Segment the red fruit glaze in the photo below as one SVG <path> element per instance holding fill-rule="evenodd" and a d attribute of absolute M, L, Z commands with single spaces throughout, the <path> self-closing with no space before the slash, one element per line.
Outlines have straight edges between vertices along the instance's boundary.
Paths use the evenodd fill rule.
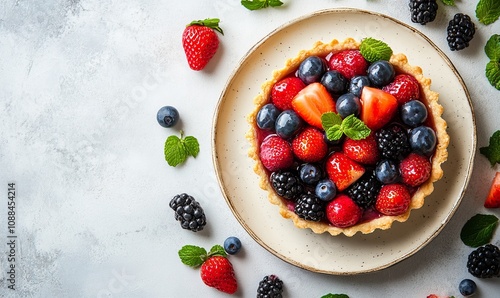
<path fill-rule="evenodd" d="M 407 211 L 411 201 L 411 197 L 410 193 L 405 185 L 395 183 L 397 184 L 390 184 L 382 186 L 377 198 L 375 205 L 376 210 L 385 215 L 394 216 L 403 214 Z"/>
<path fill-rule="evenodd" d="M 283 79 L 275 84 L 272 88 L 271 93 L 271 101 L 278 109 L 283 110 L 288 110 L 293 108 L 291 103 L 293 99 L 297 94 L 301 90 L 306 87 L 302 80 L 296 77 L 288 77 Z"/>
<path fill-rule="evenodd" d="M 432 166 L 428 158 L 424 156 L 414 153 L 410 153 L 406 158 L 402 160 L 399 166 L 401 178 L 404 183 L 410 186 L 415 187 L 419 186 L 428 180 L 431 174 L 431 170 Z"/>
<path fill-rule="evenodd" d="M 361 54 L 359 50 L 345 50 L 332 55 L 329 60 L 329 66 L 331 70 L 335 70 L 340 72 L 343 76 L 350 80 L 355 76 L 365 75 L 368 68 L 369 64 L 364 58 Z"/>
<path fill-rule="evenodd" d="M 200 269 L 200 273 L 202 281 L 209 287 L 213 287 L 220 291 L 230 294 L 236 293 L 237 289 L 237 280 L 236 280 L 232 264 L 230 262 L 226 257 L 220 256 L 213 256 L 206 260 L 202 265 Z"/>
<path fill-rule="evenodd" d="M 182 42 L 186 57 L 190 68 L 194 70 L 202 70 L 208 63 L 215 54 L 219 45 L 219 40 L 215 31 L 208 27 L 200 25 L 191 25 L 186 27 L 183 33 Z"/>
<path fill-rule="evenodd" d="M 320 129 L 322 129 L 321 116 L 323 113 L 330 112 L 336 112 L 335 105 L 333 98 L 322 84 L 316 82 L 308 85 L 297 94 L 292 101 L 293 110 L 307 123 Z"/>
<path fill-rule="evenodd" d="M 335 152 L 329 156 L 326 162 L 326 170 L 329 177 L 335 184 L 338 191 L 343 191 L 362 176 L 365 171 L 364 167 L 354 161 L 341 152 Z"/>
<path fill-rule="evenodd" d="M 328 147 L 325 141 L 323 133 L 317 129 L 313 127 L 307 127 L 300 132 L 295 138 L 292 142 L 292 149 L 295 156 L 299 159 L 304 162 L 318 162 L 322 160 L 326 155 L 328 151 Z"/>
<path fill-rule="evenodd" d="M 484 207 L 489 208 L 500 208 L 500 172 L 497 172 L 495 176 L 491 185 L 490 190 L 486 199 L 484 203 Z"/>
<path fill-rule="evenodd" d="M 337 227 L 343 228 L 347 227 L 352 226 L 359 222 L 363 214 L 363 210 L 348 196 L 345 194 L 340 194 L 330 202 L 328 204 L 326 208 L 326 214 L 327 218 L 331 224 Z"/>
<path fill-rule="evenodd" d="M 260 159 L 265 168 L 271 172 L 291 167 L 294 161 L 292 149 L 290 144 L 285 140 L 276 135 L 270 135 L 264 139 L 260 146 Z"/>
<path fill-rule="evenodd" d="M 372 131 L 377 131 L 391 121 L 391 120 L 397 111 L 398 107 L 398 101 L 394 96 L 380 89 L 369 87 L 364 87 L 362 91 L 361 98 L 362 107 L 361 111 L 360 118 Z"/>
<path fill-rule="evenodd" d="M 355 161 L 364 164 L 374 165 L 380 158 L 380 154 L 378 149 L 376 140 L 373 133 L 366 138 L 359 140 L 353 140 L 347 137 L 343 144 L 343 152 L 350 158 Z"/>
<path fill-rule="evenodd" d="M 420 98 L 420 86 L 417 80 L 412 75 L 404 74 L 398 74 L 390 84 L 381 88 L 386 92 L 392 94 L 398 101 L 400 106 L 401 105 L 411 100 Z"/>

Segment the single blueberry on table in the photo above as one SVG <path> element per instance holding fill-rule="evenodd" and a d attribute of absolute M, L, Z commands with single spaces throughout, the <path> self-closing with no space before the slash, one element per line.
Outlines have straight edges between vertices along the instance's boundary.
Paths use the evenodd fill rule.
<path fill-rule="evenodd" d="M 345 93 L 338 98 L 336 102 L 336 110 L 339 115 L 343 118 L 345 118 L 350 115 L 353 114 L 357 117 L 360 113 L 361 109 L 361 103 L 359 98 L 353 94 L 351 93 Z"/>
<path fill-rule="evenodd" d="M 275 128 L 275 124 L 276 120 L 280 113 L 280 110 L 273 104 L 270 103 L 263 106 L 262 107 L 259 111 L 256 117 L 256 121 L 257 125 L 260 129 L 269 130 L 273 131 Z"/>
<path fill-rule="evenodd" d="M 228 237 L 224 242 L 224 249 L 228 254 L 233 255 L 237 253 L 241 248 L 242 245 L 240 240 L 236 237 L 232 236 L 230 237 Z"/>
<path fill-rule="evenodd" d="M 297 72 L 297 76 L 306 84 L 310 84 L 314 82 L 320 82 L 321 78 L 327 69 L 326 62 L 321 58 L 317 56 L 310 56 L 302 61 Z"/>
<path fill-rule="evenodd" d="M 367 74 L 369 79 L 372 84 L 377 87 L 381 87 L 386 85 L 393 81 L 395 74 L 395 70 L 390 62 L 384 60 L 380 60 L 375 62 L 368 67 Z"/>
<path fill-rule="evenodd" d="M 459 290 L 462 295 L 466 297 L 473 296 L 471 295 L 475 294 L 477 287 L 476 283 L 472 280 L 468 279 L 465 279 L 461 281 L 459 285 Z"/>
<path fill-rule="evenodd" d="M 286 110 L 281 112 L 276 120 L 275 125 L 275 130 L 277 135 L 284 139 L 290 138 L 295 135 L 302 126 L 302 119 L 292 110 Z"/>
<path fill-rule="evenodd" d="M 161 108 L 160 108 L 157 113 L 157 120 L 159 124 L 163 127 L 172 127 L 178 122 L 179 118 L 179 114 L 177 109 L 171 106 L 165 106 Z"/>

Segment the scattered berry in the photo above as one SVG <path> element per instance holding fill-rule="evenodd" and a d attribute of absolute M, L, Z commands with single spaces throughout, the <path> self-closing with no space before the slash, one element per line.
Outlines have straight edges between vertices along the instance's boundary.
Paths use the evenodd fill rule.
<path fill-rule="evenodd" d="M 367 138 L 359 140 L 353 140 L 349 138 L 346 138 L 343 144 L 343 152 L 350 158 L 355 161 L 359 163 L 372 165 L 376 164 L 379 159 L 380 155 L 377 144 L 374 134 L 370 134 Z"/>
<path fill-rule="evenodd" d="M 276 106 L 270 103 L 265 105 L 258 111 L 256 118 L 256 123 L 257 125 L 260 129 L 274 131 L 275 129 L 275 124 L 280 112 Z"/>
<path fill-rule="evenodd" d="M 198 71 L 204 69 L 204 68 L 215 54 L 219 45 L 219 40 L 215 30 L 223 34 L 222 30 L 219 26 L 219 19 L 206 19 L 191 22 L 185 29 L 182 36 L 182 42 L 188 63 L 191 69 Z"/>
<path fill-rule="evenodd" d="M 282 298 L 283 288 L 283 281 L 279 279 L 276 275 L 268 275 L 263 278 L 259 283 L 257 291 L 257 298 Z"/>
<path fill-rule="evenodd" d="M 350 197 L 345 194 L 340 194 L 332 200 L 326 207 L 326 214 L 327 218 L 331 224 L 337 227 L 343 228 L 355 225 L 362 217 L 363 211 Z"/>
<path fill-rule="evenodd" d="M 201 266 L 200 271 L 201 279 L 207 286 L 216 288 L 218 290 L 230 294 L 234 294 L 237 290 L 237 283 L 234 272 L 233 266 L 227 258 L 223 256 L 216 255 L 208 258 Z"/>
<path fill-rule="evenodd" d="M 237 253 L 241 248 L 241 242 L 238 237 L 230 236 L 232 237 L 228 237 L 224 242 L 224 249 L 228 254 L 233 255 Z"/>
<path fill-rule="evenodd" d="M 331 70 L 329 71 L 328 71 L 323 75 L 321 79 L 321 83 L 328 91 L 332 96 L 335 95 L 339 95 L 345 93 L 348 83 L 349 83 L 347 79 L 339 72 L 335 70 Z"/>
<path fill-rule="evenodd" d="M 323 159 L 326 155 L 328 151 L 328 147 L 324 139 L 322 132 L 315 128 L 311 127 L 307 127 L 300 132 L 292 141 L 292 149 L 295 156 L 300 160 L 304 162 L 318 162 Z"/>
<path fill-rule="evenodd" d="M 332 55 L 329 60 L 329 66 L 331 70 L 335 70 L 340 72 L 345 78 L 349 80 L 356 76 L 360 76 L 365 75 L 368 67 L 368 63 L 358 50 L 346 50 L 339 52 Z"/>
<path fill-rule="evenodd" d="M 354 183 L 347 189 L 347 193 L 352 200 L 359 206 L 363 209 L 367 209 L 374 205 L 378 195 L 381 188 L 381 184 L 376 178 L 372 172 L 367 173 L 361 178 Z"/>
<path fill-rule="evenodd" d="M 407 211 L 411 201 L 411 196 L 406 186 L 399 184 L 390 184 L 382 186 L 376 200 L 375 206 L 376 210 L 385 215 L 394 216 L 403 214 Z"/>
<path fill-rule="evenodd" d="M 412 100 L 403 104 L 400 109 L 402 122 L 411 127 L 416 127 L 424 123 L 428 116 L 428 112 L 426 107 L 424 103 L 418 100 Z"/>
<path fill-rule="evenodd" d="M 297 76 L 306 84 L 310 84 L 315 82 L 319 82 L 326 71 L 327 67 L 325 60 L 319 57 L 315 56 L 310 56 L 303 60 L 300 65 L 297 72 Z"/>
<path fill-rule="evenodd" d="M 390 62 L 384 60 L 380 60 L 373 63 L 369 66 L 367 71 L 367 75 L 372 85 L 379 87 L 385 86 L 390 83 L 394 79 L 395 75 L 395 70 Z"/>
<path fill-rule="evenodd" d="M 271 185 L 278 195 L 286 199 L 291 200 L 295 200 L 303 191 L 303 187 L 298 177 L 294 173 L 287 171 L 283 172 L 273 172 L 270 177 Z"/>
<path fill-rule="evenodd" d="M 359 98 L 355 95 L 351 93 L 346 93 L 340 96 L 339 96 L 336 102 L 336 108 L 337 112 L 342 118 L 346 118 L 348 116 L 352 114 L 357 117 L 359 116 L 361 109 L 361 103 Z"/>
<path fill-rule="evenodd" d="M 415 153 L 411 153 L 403 160 L 402 160 L 399 166 L 400 170 L 400 174 L 403 182 L 407 185 L 414 187 L 419 186 L 429 179 L 431 172 L 431 164 L 428 158 L 424 156 Z"/>
<path fill-rule="evenodd" d="M 408 137 L 410 146 L 413 151 L 422 155 L 426 156 L 430 156 L 434 151 L 435 147 L 437 143 L 437 138 L 434 130 L 427 126 L 420 126 L 411 130 Z"/>
<path fill-rule="evenodd" d="M 417 23 L 424 25 L 427 23 L 434 21 L 437 14 L 438 6 L 435 0 L 410 0 L 409 5 L 411 14 L 411 18 L 412 22 Z"/>
<path fill-rule="evenodd" d="M 341 152 L 335 152 L 329 156 L 326 162 L 326 171 L 330 179 L 334 182 L 336 186 L 338 191 L 342 191 L 346 189 L 357 180 L 365 173 L 364 167 L 354 161 Z"/>
<path fill-rule="evenodd" d="M 500 276 L 500 249 L 496 246 L 492 244 L 487 244 L 480 247 L 470 253 L 468 257 L 467 266 L 469 273 L 478 278 L 487 278 L 496 277 Z"/>
<path fill-rule="evenodd" d="M 379 181 L 384 184 L 390 184 L 398 181 L 399 177 L 399 171 L 398 166 L 395 161 L 386 159 L 378 163 L 375 169 L 375 175 L 378 181 Z"/>
<path fill-rule="evenodd" d="M 394 80 L 387 85 L 381 89 L 395 96 L 398 101 L 399 105 L 405 104 L 411 100 L 420 99 L 420 86 L 417 80 L 412 75 L 404 74 L 399 74 L 394 77 Z"/>
<path fill-rule="evenodd" d="M 396 98 L 392 95 L 379 89 L 371 87 L 364 87 L 361 96 L 362 109 L 361 110 L 360 119 L 373 131 L 377 131 L 391 121 L 391 120 L 398 110 L 398 103 Z"/>
<path fill-rule="evenodd" d="M 169 205 L 175 212 L 175 219 L 180 222 L 182 228 L 190 230 L 194 232 L 201 231 L 206 224 L 206 217 L 204 211 L 199 203 L 191 196 L 185 193 L 183 193 L 174 196 L 170 201 Z"/>
<path fill-rule="evenodd" d="M 473 280 L 469 279 L 465 279 L 461 281 L 459 285 L 459 291 L 464 297 L 468 297 L 474 295 L 477 289 L 477 286 L 475 282 Z"/>
<path fill-rule="evenodd" d="M 500 208 L 500 172 L 497 172 L 494 178 L 492 183 L 488 194 L 486 199 L 484 203 L 484 207 L 489 208 Z"/>
<path fill-rule="evenodd" d="M 306 86 L 300 78 L 294 77 L 287 77 L 276 83 L 273 87 L 271 91 L 271 100 L 274 105 L 279 109 L 283 111 L 293 109 L 291 104 L 292 100 L 295 96 L 301 90 Z"/>
<path fill-rule="evenodd" d="M 375 136 L 378 146 L 378 148 L 382 155 L 383 156 L 389 159 L 397 160 L 401 160 L 409 154 L 411 150 L 407 134 L 405 130 L 400 124 L 394 123 L 376 132 Z"/>
<path fill-rule="evenodd" d="M 303 125 L 302 119 L 292 110 L 285 110 L 279 114 L 275 122 L 275 131 L 277 135 L 284 139 L 288 139 L 294 136 L 300 129 Z"/>
<path fill-rule="evenodd" d="M 324 201 L 321 200 L 313 194 L 303 194 L 297 199 L 294 211 L 300 218 L 310 221 L 321 221 L 325 216 L 325 212 Z"/>
<path fill-rule="evenodd" d="M 468 15 L 461 13 L 457 13 L 451 21 L 450 19 L 447 29 L 447 40 L 449 47 L 451 51 L 457 51 L 462 50 L 468 47 L 471 40 L 472 40 L 475 33 L 475 26 L 471 19 Z"/>
<path fill-rule="evenodd" d="M 157 120 L 160 125 L 164 127 L 171 127 L 175 126 L 179 119 L 179 114 L 177 109 L 171 106 L 165 106 L 161 108 L 160 108 L 157 113 Z"/>
<path fill-rule="evenodd" d="M 359 98 L 361 95 L 363 87 L 368 86 L 370 86 L 370 81 L 367 76 L 356 76 L 351 79 L 349 86 L 348 91 L 353 94 Z"/>
<path fill-rule="evenodd" d="M 325 201 L 331 201 L 336 195 L 336 187 L 334 183 L 329 179 L 323 179 L 316 184 L 315 190 L 315 194 L 320 200 Z"/>
<path fill-rule="evenodd" d="M 296 95 L 292 101 L 293 110 L 307 123 L 320 129 L 322 129 L 321 114 L 328 112 L 335 112 L 335 104 L 333 98 L 322 84 L 318 83 L 312 83 L 307 86 Z"/>
<path fill-rule="evenodd" d="M 302 182 L 303 182 L 309 185 L 313 185 L 317 183 L 322 177 L 323 173 L 322 169 L 318 165 L 309 163 L 306 163 L 299 166 L 299 176 Z"/>
<path fill-rule="evenodd" d="M 293 164 L 294 160 L 291 145 L 287 141 L 276 135 L 268 135 L 263 141 L 260 146 L 260 152 L 259 156 L 262 163 L 266 169 L 272 172 L 284 169 L 290 168 Z"/>

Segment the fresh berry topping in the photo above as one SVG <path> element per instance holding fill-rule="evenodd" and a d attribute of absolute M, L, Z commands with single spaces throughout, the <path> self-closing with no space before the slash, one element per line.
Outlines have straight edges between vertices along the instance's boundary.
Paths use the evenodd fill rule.
<path fill-rule="evenodd" d="M 270 177 L 272 187 L 278 195 L 286 199 L 291 200 L 295 200 L 303 191 L 303 187 L 298 177 L 294 173 L 287 171 L 283 172 L 273 172 Z"/>
<path fill-rule="evenodd" d="M 256 123 L 257 125 L 260 129 L 274 131 L 275 129 L 275 123 L 280 113 L 280 112 L 276 106 L 270 103 L 263 106 L 262 107 L 258 112 L 256 118 Z"/>
<path fill-rule="evenodd" d="M 413 151 L 422 155 L 429 156 L 434 152 L 435 147 L 437 143 L 437 138 L 435 132 L 430 127 L 426 126 L 420 126 L 411 130 L 408 137 L 410 146 Z"/>
<path fill-rule="evenodd" d="M 422 24 L 420 25 L 425 25 L 426 23 L 434 21 L 437 14 L 438 6 L 435 0 L 410 0 L 409 5 L 411 14 L 411 18 L 412 22 Z"/>
<path fill-rule="evenodd" d="M 324 201 L 321 200 L 313 194 L 303 194 L 297 199 L 294 211 L 300 218 L 310 221 L 321 221 L 325 216 L 325 210 Z"/>
<path fill-rule="evenodd" d="M 305 163 L 305 164 L 300 165 L 298 170 L 301 181 L 309 185 L 313 185 L 317 183 L 323 176 L 323 172 L 321 168 L 318 165 L 309 163 Z"/>
<path fill-rule="evenodd" d="M 393 81 L 395 74 L 395 70 L 390 62 L 384 60 L 380 60 L 373 63 L 369 66 L 367 71 L 367 75 L 370 81 L 373 86 L 381 87 L 386 85 Z"/>
<path fill-rule="evenodd" d="M 409 191 L 405 185 L 399 184 L 388 184 L 382 186 L 376 200 L 375 206 L 376 210 L 385 215 L 394 216 L 403 214 L 407 211 L 411 201 L 411 195 Z"/>
<path fill-rule="evenodd" d="M 339 192 L 346 189 L 357 180 L 365 173 L 364 167 L 354 161 L 341 152 L 335 152 L 329 156 L 326 162 L 326 171 L 329 177 L 335 184 Z"/>
<path fill-rule="evenodd" d="M 232 237 L 228 237 L 224 242 L 224 249 L 228 254 L 233 255 L 237 253 L 238 253 L 241 248 L 242 245 L 240 239 L 234 236 L 230 236 Z"/>
<path fill-rule="evenodd" d="M 366 72 L 368 67 L 368 63 L 358 50 L 346 50 L 334 54 L 330 57 L 329 64 L 331 70 L 335 70 L 340 72 L 343 76 L 349 80 L 356 76 L 366 75 Z"/>
<path fill-rule="evenodd" d="M 431 164 L 428 158 L 424 156 L 415 153 L 411 153 L 403 160 L 402 160 L 399 166 L 400 170 L 400 174 L 403 182 L 407 185 L 415 187 L 420 185 L 429 179 L 431 172 Z"/>
<path fill-rule="evenodd" d="M 234 272 L 233 266 L 227 258 L 223 256 L 216 255 L 208 258 L 201 266 L 200 271 L 201 279 L 207 286 L 216 288 L 218 290 L 230 294 L 234 294 L 237 290 L 237 283 Z"/>
<path fill-rule="evenodd" d="M 494 178 L 492 183 L 488 194 L 486 199 L 484 203 L 484 207 L 489 208 L 500 208 L 500 172 L 497 172 Z"/>
<path fill-rule="evenodd" d="M 471 296 L 475 293 L 477 289 L 477 285 L 476 284 L 473 280 L 469 279 L 463 279 L 459 284 L 459 292 L 460 292 L 462 296 L 467 297 Z"/>
<path fill-rule="evenodd" d="M 175 211 L 175 219 L 180 222 L 182 228 L 195 232 L 203 230 L 203 229 L 206 224 L 206 219 L 204 211 L 199 203 L 191 196 L 185 193 L 174 195 L 169 204 L 170 208 Z"/>
<path fill-rule="evenodd" d="M 291 167 L 294 161 L 293 154 L 291 146 L 287 141 L 276 135 L 270 135 L 264 139 L 260 146 L 260 152 L 259 156 L 262 163 L 266 169 L 272 172 Z"/>
<path fill-rule="evenodd" d="M 367 209 L 371 207 L 375 202 L 379 193 L 381 187 L 381 183 L 375 177 L 373 172 L 367 173 L 361 178 L 354 183 L 347 189 L 347 193 L 352 200 L 359 206 L 363 209 Z"/>
<path fill-rule="evenodd" d="M 365 86 L 370 86 L 370 81 L 367 76 L 356 76 L 351 79 L 349 86 L 348 91 L 353 94 L 359 98 L 361 96 L 362 90 Z"/>
<path fill-rule="evenodd" d="M 347 137 L 343 144 L 343 152 L 350 158 L 358 163 L 374 165 L 378 161 L 380 156 L 379 151 L 377 146 L 377 142 L 375 139 L 374 134 L 370 134 L 367 138 L 359 140 L 353 140 Z"/>
<path fill-rule="evenodd" d="M 276 275 L 268 275 L 263 278 L 259 283 L 257 291 L 257 298 L 282 298 L 283 288 L 283 281 L 279 279 Z"/>
<path fill-rule="evenodd" d="M 321 116 L 323 113 L 330 112 L 335 112 L 335 104 L 332 97 L 323 85 L 319 83 L 312 83 L 299 92 L 292 101 L 293 110 L 307 123 L 320 129 L 322 129 Z"/>
<path fill-rule="evenodd" d="M 324 179 L 320 181 L 316 184 L 315 190 L 315 194 L 320 200 L 325 201 L 331 201 L 336 195 L 336 187 L 334 183 L 329 179 Z"/>
<path fill-rule="evenodd" d="M 398 181 L 400 176 L 399 175 L 399 171 L 398 166 L 395 161 L 391 160 L 384 160 L 380 162 L 376 165 L 375 171 L 375 175 L 377 179 L 377 180 L 384 184 L 390 184 Z"/>
<path fill-rule="evenodd" d="M 328 147 L 324 139 L 322 132 L 315 128 L 311 127 L 307 127 L 300 132 L 292 141 L 292 149 L 295 156 L 300 160 L 306 162 L 318 162 L 323 159 L 326 155 L 328 151 Z"/>
<path fill-rule="evenodd" d="M 315 56 L 310 56 L 303 60 L 300 65 L 297 72 L 297 76 L 306 84 L 310 84 L 315 82 L 319 82 L 326 71 L 327 67 L 325 60 L 319 57 Z"/>
<path fill-rule="evenodd" d="M 275 130 L 277 135 L 284 139 L 288 139 L 294 136 L 300 129 L 303 125 L 303 121 L 297 114 L 297 113 L 292 110 L 285 110 L 279 114 L 275 122 Z"/>
<path fill-rule="evenodd" d="M 364 87 L 362 92 L 361 99 L 362 106 L 360 118 L 371 130 L 376 131 L 389 123 L 397 111 L 398 107 L 397 99 L 394 96 L 379 89 L 371 87 Z"/>
<path fill-rule="evenodd" d="M 348 84 L 348 80 L 339 72 L 335 70 L 332 70 L 328 71 L 323 75 L 321 79 L 321 83 L 328 91 L 332 96 L 335 95 L 339 95 L 345 93 Z"/>
<path fill-rule="evenodd" d="M 204 69 L 204 68 L 215 54 L 219 45 L 219 40 L 217 35 L 214 30 L 218 31 L 222 34 L 222 30 L 218 24 L 220 19 L 204 19 L 206 20 L 195 21 L 191 22 L 184 30 L 182 38 L 182 42 L 188 63 L 191 69 L 198 71 Z"/>
<path fill-rule="evenodd" d="M 406 131 L 402 126 L 396 123 L 395 123 L 383 128 L 376 132 L 375 137 L 380 151 L 383 156 L 389 159 L 401 160 L 409 154 L 411 149 Z"/>
<path fill-rule="evenodd" d="M 400 105 L 405 104 L 411 100 L 420 99 L 420 86 L 417 80 L 412 75 L 404 74 L 399 74 L 394 77 L 394 80 L 387 85 L 382 88 L 385 91 L 395 96 L 398 101 Z"/>
<path fill-rule="evenodd" d="M 165 106 L 161 108 L 160 108 L 157 113 L 157 120 L 160 125 L 164 127 L 171 127 L 175 126 L 179 119 L 179 114 L 177 109 L 171 106 Z"/>
<path fill-rule="evenodd" d="M 337 227 L 343 228 L 352 226 L 356 224 L 362 218 L 363 211 L 350 197 L 345 194 L 340 194 L 332 200 L 326 207 L 326 216 L 331 224 Z"/>
<path fill-rule="evenodd" d="M 303 89 L 306 85 L 304 84 L 300 78 L 294 77 L 287 77 L 276 83 L 273 87 L 271 91 L 271 100 L 274 105 L 279 109 L 283 111 L 284 110 L 288 110 L 292 109 L 292 104 L 291 106 L 292 99 L 296 96 L 299 91 Z"/>
<path fill-rule="evenodd" d="M 487 278 L 496 277 L 500 276 L 500 249 L 496 246 L 492 244 L 487 244 L 480 247 L 470 253 L 468 257 L 467 266 L 469 273 L 476 277 L 481 278 Z"/>
<path fill-rule="evenodd" d="M 401 106 L 400 111 L 401 119 L 405 124 L 409 126 L 414 127 L 418 126 L 424 123 L 428 116 L 428 112 L 426 107 L 424 103 L 418 100 L 411 100 Z"/>
<path fill-rule="evenodd" d="M 451 21 L 450 19 L 447 29 L 447 40 L 449 47 L 451 51 L 457 51 L 462 50 L 468 47 L 471 40 L 472 40 L 475 33 L 475 26 L 471 19 L 468 15 L 461 13 L 456 13 Z"/>
<path fill-rule="evenodd" d="M 357 117 L 359 116 L 361 109 L 361 103 L 359 98 L 355 95 L 351 93 L 345 93 L 338 98 L 336 102 L 336 109 L 338 114 L 343 118 L 345 118 L 351 114 Z"/>

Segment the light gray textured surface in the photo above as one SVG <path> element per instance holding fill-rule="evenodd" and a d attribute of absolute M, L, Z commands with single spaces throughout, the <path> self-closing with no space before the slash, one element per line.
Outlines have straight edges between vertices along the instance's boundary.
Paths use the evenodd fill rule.
<path fill-rule="evenodd" d="M 203 285 L 196 270 L 188 268 L 178 260 L 177 251 L 184 243 L 209 247 L 232 235 L 238 236 L 244 244 L 243 254 L 231 258 L 241 285 L 236 297 L 254 297 L 259 279 L 273 272 L 286 282 L 286 297 L 318 297 L 327 293 L 345 293 L 353 297 L 424 297 L 431 293 L 460 296 L 457 288 L 460 280 L 471 276 L 466 272 L 465 263 L 470 249 L 459 240 L 459 232 L 466 220 L 476 213 L 500 214 L 498 210 L 486 210 L 481 206 L 495 171 L 481 154 L 476 155 L 473 175 L 460 208 L 439 236 L 414 256 L 390 268 L 376 273 L 357 276 L 330 276 L 308 272 L 283 262 L 262 248 L 246 233 L 233 216 L 222 196 L 215 177 L 211 157 L 211 128 L 213 112 L 220 94 L 229 76 L 245 53 L 264 36 L 280 25 L 307 13 L 326 8 L 355 7 L 383 13 L 414 26 L 425 34 L 445 52 L 461 74 L 469 89 L 476 115 L 478 147 L 487 145 L 489 136 L 500 127 L 500 92 L 490 86 L 483 73 L 487 58 L 483 51 L 484 42 L 494 33 L 500 33 L 500 21 L 486 27 L 476 22 L 477 32 L 470 48 L 458 53 L 449 51 L 445 40 L 447 20 L 459 11 L 474 16 L 475 1 L 457 1 L 457 7 L 445 7 L 441 1 L 437 20 L 425 26 L 410 23 L 406 1 L 288 0 L 285 7 L 252 12 L 244 9 L 237 0 L 196 1 L 116 1 L 74 0 L 26 1 L 2 0 L 0 4 L 0 152 L 0 243 L 7 243 L 7 182 L 16 182 L 17 220 L 16 291 L 7 289 L 7 245 L 0 246 L 0 297 L 222 297 L 226 296 Z M 181 45 L 182 30 L 189 21 L 218 16 L 225 32 L 220 49 L 205 71 L 196 73 L 188 68 Z M 204 232 L 196 234 L 181 230 L 168 206 L 171 196 L 185 191 L 197 197 L 205 209 L 210 224 Z M 168 166 L 163 160 L 163 145 L 166 137 L 180 129 L 198 138 L 202 149 L 198 157 L 175 169 Z M 164 129 L 157 124 L 155 117 L 158 108 L 166 104 L 177 106 L 183 121 L 176 129 Z M 479 288 L 478 297 L 499 297 L 500 280 L 476 280 Z M 492 242 L 500 245 L 500 230 Z"/>

